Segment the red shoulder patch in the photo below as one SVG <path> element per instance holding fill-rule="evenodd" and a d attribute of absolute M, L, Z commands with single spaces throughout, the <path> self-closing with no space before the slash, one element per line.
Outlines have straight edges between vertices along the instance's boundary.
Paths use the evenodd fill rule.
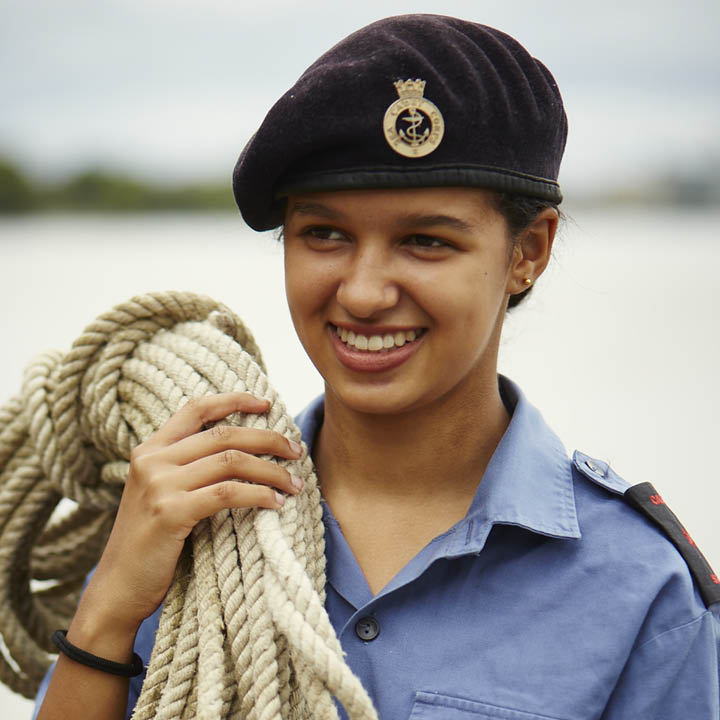
<path fill-rule="evenodd" d="M 698 586 L 700 592 L 706 605 L 711 605 L 720 601 L 720 581 L 690 535 L 673 512 L 665 503 L 661 496 L 650 483 L 645 482 L 631 487 L 624 493 L 625 500 L 653 521 L 666 535 L 677 548 L 686 562 Z"/>

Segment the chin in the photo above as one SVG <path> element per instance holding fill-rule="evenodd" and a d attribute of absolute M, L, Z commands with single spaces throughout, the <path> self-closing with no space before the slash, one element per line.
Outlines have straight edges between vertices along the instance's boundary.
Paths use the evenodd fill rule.
<path fill-rule="evenodd" d="M 332 394 L 338 403 L 350 411 L 365 414 L 390 416 L 408 413 L 423 407 L 430 403 L 433 399 L 398 388 L 392 388 L 390 383 L 380 383 L 374 384 L 366 382 L 355 387 L 348 387 L 343 384 L 335 386 L 326 384 L 326 394 Z"/>

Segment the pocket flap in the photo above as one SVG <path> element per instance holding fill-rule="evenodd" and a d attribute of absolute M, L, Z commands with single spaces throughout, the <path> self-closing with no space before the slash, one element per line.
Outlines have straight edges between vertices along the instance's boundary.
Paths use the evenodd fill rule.
<path fill-rule="evenodd" d="M 417 692 L 409 720 L 560 720 L 550 716 L 531 713 L 470 700 L 440 694 L 421 691 Z"/>

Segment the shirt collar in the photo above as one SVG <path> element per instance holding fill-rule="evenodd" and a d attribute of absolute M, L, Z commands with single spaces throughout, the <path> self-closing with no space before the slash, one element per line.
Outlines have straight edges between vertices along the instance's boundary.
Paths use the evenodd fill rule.
<path fill-rule="evenodd" d="M 563 444 L 545 422 L 538 410 L 529 403 L 516 384 L 503 376 L 499 376 L 500 392 L 511 416 L 511 420 L 486 469 L 465 520 L 473 520 L 475 525 L 481 526 L 484 522 L 516 525 L 544 535 L 562 538 L 580 538 L 580 533 L 576 511 L 571 464 Z"/>
<path fill-rule="evenodd" d="M 448 554 L 477 551 L 482 548 L 490 528 L 496 523 L 518 526 L 553 538 L 581 538 L 575 504 L 571 464 L 563 444 L 545 422 L 538 410 L 530 404 L 517 386 L 501 374 L 498 378 L 501 395 L 512 418 L 487 467 L 466 517 L 449 532 L 440 537 Z M 295 420 L 311 452 L 317 432 L 322 424 L 324 413 L 323 395 L 313 401 Z"/>

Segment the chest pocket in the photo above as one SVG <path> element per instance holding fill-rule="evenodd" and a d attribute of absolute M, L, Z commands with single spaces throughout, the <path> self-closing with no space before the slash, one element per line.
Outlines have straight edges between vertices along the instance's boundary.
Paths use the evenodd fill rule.
<path fill-rule="evenodd" d="M 450 696 L 426 692 L 417 692 L 409 720 L 562 720 L 546 715 L 540 715 Z"/>

